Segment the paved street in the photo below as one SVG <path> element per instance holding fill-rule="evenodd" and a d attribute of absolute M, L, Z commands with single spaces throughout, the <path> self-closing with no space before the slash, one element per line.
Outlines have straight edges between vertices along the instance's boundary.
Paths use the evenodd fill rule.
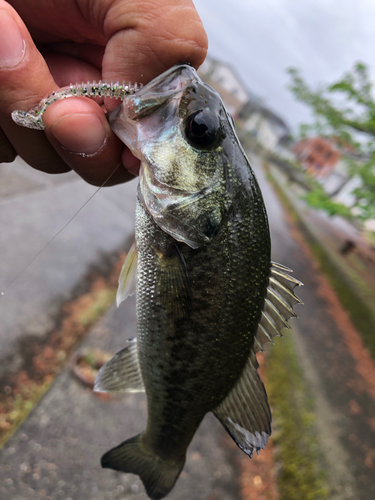
<path fill-rule="evenodd" d="M 347 314 L 341 307 L 331 288 L 312 259 L 311 253 L 307 250 L 302 237 L 291 230 L 285 218 L 285 213 L 261 170 L 254 159 L 253 163 L 263 192 L 270 220 L 274 260 L 292 268 L 295 276 L 303 282 L 305 286 L 297 292 L 306 305 L 295 308 L 300 317 L 293 325 L 295 343 L 306 379 L 309 383 L 312 396 L 315 402 L 315 410 L 319 435 L 319 446 L 326 469 L 331 489 L 330 500 L 368 500 L 375 497 L 375 483 L 374 479 L 375 461 L 375 366 L 363 344 L 362 340 L 351 324 Z"/>
<path fill-rule="evenodd" d="M 112 188 L 102 188 L 74 219 L 13 284 L 0 299 L 0 378 L 11 369 L 15 371 L 22 361 L 19 344 L 27 336 L 42 337 L 53 328 L 62 303 L 70 299 L 73 289 L 84 280 L 91 266 L 102 266 L 110 254 L 120 249 L 126 250 L 134 230 L 135 191 L 136 181 Z M 18 159 L 14 164 L 1 164 L 0 169 L 0 291 L 4 290 L 17 275 L 40 251 L 48 242 L 77 212 L 97 189 L 85 183 L 74 173 L 52 176 L 31 169 Z"/>
<path fill-rule="evenodd" d="M 30 500 L 48 498 L 59 500 L 78 500 L 147 499 L 140 481 L 135 475 L 127 475 L 100 468 L 100 457 L 105 451 L 143 430 L 146 420 L 146 401 L 143 395 L 127 395 L 111 400 L 102 399 L 85 387 L 66 369 L 3 452 L 0 459 L 0 499 L 5 500 Z M 211 415 L 200 428 L 189 451 L 188 460 L 177 486 L 168 498 L 172 500 L 201 499 L 235 500 L 239 498 L 235 481 L 236 473 L 233 455 L 238 451 L 221 443 L 229 440 L 216 419 Z M 136 330 L 134 298 L 130 298 L 117 310 L 114 306 L 92 331 L 84 345 L 116 352 L 126 345 L 126 338 L 134 337 Z"/>

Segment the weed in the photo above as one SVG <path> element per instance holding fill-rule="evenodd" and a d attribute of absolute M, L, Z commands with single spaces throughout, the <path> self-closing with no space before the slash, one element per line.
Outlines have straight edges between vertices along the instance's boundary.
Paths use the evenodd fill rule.
<path fill-rule="evenodd" d="M 266 365 L 267 388 L 275 422 L 274 442 L 276 460 L 279 465 L 278 482 L 279 500 L 323 500 L 329 498 L 322 467 L 319 461 L 318 447 L 316 439 L 314 426 L 315 420 L 312 401 L 306 396 L 307 392 L 293 343 L 292 332 L 288 334 L 274 349 L 270 349 Z"/>

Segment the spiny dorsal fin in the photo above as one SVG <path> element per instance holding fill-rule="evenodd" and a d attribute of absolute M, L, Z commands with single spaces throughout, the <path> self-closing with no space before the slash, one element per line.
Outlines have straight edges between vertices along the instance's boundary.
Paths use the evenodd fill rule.
<path fill-rule="evenodd" d="M 253 348 L 254 352 L 263 351 L 263 345 L 267 342 L 273 342 L 273 337 L 278 335 L 282 337 L 281 330 L 284 328 L 290 328 L 287 322 L 290 317 L 298 317 L 293 310 L 293 306 L 297 303 L 303 303 L 294 293 L 295 286 L 302 286 L 303 283 L 289 275 L 292 270 L 280 264 L 271 262 L 271 268 L 264 306 L 255 339 Z"/>
<path fill-rule="evenodd" d="M 129 251 L 126 258 L 121 271 L 119 279 L 119 284 L 116 299 L 117 307 L 129 296 L 134 294 L 136 290 L 137 266 L 138 256 L 136 248 L 135 241 Z"/>
<path fill-rule="evenodd" d="M 94 392 L 142 392 L 145 390 L 139 364 L 137 347 L 137 343 L 136 339 L 131 339 L 128 346 L 120 351 L 108 362 L 100 369 L 95 381 Z"/>
<path fill-rule="evenodd" d="M 259 453 L 260 449 L 264 449 L 271 433 L 271 414 L 265 389 L 262 381 L 257 371 L 258 364 L 254 353 L 251 353 L 244 370 L 241 376 L 231 391 L 219 406 L 213 410 L 213 412 L 237 444 L 250 458 L 255 450 Z"/>

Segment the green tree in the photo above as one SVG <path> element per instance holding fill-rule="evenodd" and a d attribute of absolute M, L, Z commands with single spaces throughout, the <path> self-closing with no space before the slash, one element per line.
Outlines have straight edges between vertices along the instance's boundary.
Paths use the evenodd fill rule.
<path fill-rule="evenodd" d="M 296 98 L 310 107 L 315 119 L 315 123 L 301 125 L 300 137 L 305 137 L 314 133 L 325 137 L 334 139 L 341 149 L 348 164 L 348 172 L 351 177 L 358 176 L 362 179 L 362 185 L 353 191 L 357 200 L 360 217 L 364 219 L 375 218 L 375 102 L 373 94 L 373 85 L 370 79 L 368 67 L 363 63 L 357 62 L 352 70 L 344 74 L 342 78 L 336 83 L 322 86 L 314 90 L 306 83 L 297 69 L 293 68 L 288 69 L 291 79 L 290 89 Z M 322 189 L 318 197 L 311 196 L 315 201 L 315 207 L 324 208 Z"/>

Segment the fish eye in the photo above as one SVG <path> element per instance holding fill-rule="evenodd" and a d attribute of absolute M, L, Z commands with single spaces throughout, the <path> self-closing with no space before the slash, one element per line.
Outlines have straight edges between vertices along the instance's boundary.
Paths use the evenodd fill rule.
<path fill-rule="evenodd" d="M 208 110 L 199 110 L 187 117 L 185 128 L 185 133 L 187 141 L 194 147 L 198 149 L 209 149 L 214 146 L 219 135 L 220 128 L 220 123 L 218 115 Z"/>

